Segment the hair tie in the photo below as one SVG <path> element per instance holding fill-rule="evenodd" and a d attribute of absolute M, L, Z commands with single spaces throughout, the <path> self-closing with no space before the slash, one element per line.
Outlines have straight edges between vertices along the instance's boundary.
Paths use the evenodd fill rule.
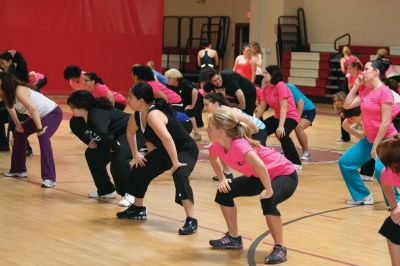
<path fill-rule="evenodd" d="M 238 121 L 236 125 L 238 128 L 240 125 L 240 121 Z"/>

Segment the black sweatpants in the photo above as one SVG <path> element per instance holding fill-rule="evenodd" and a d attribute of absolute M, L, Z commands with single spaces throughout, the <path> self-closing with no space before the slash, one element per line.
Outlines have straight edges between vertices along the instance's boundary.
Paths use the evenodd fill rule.
<path fill-rule="evenodd" d="M 290 137 L 290 133 L 295 129 L 298 124 L 298 122 L 293 119 L 289 118 L 286 118 L 284 125 L 285 132 L 285 136 L 279 138 L 279 140 L 281 144 L 282 149 L 286 158 L 294 164 L 298 165 L 302 164 L 294 144 L 291 138 Z M 275 133 L 279 125 L 279 119 L 275 118 L 274 116 L 270 116 L 270 117 L 263 121 L 266 127 L 268 134 L 268 136 Z"/>
<path fill-rule="evenodd" d="M 247 196 L 255 196 L 260 194 L 265 188 L 259 178 L 253 176 L 249 177 L 245 176 L 239 176 L 241 177 L 234 178 L 230 184 L 231 189 L 228 193 L 224 193 L 217 191 L 215 199 L 215 202 L 223 206 L 231 207 L 235 206 L 234 202 L 234 198 L 238 197 Z M 293 194 L 297 187 L 298 183 L 298 177 L 296 171 L 291 174 L 286 176 L 279 176 L 271 182 L 273 193 L 272 200 L 276 205 L 286 200 Z"/>
<path fill-rule="evenodd" d="M 149 185 L 151 181 L 164 172 L 172 168 L 172 163 L 167 152 L 164 148 L 157 148 L 144 155 L 147 161 L 145 166 L 132 167 L 127 190 L 128 193 L 138 198 L 144 198 Z M 194 202 L 193 192 L 190 184 L 189 177 L 194 168 L 197 161 L 199 151 L 196 145 L 190 144 L 187 151 L 178 151 L 178 158 L 181 163 L 186 163 L 187 165 L 179 168 L 172 174 L 176 191 L 175 194 L 175 203 L 182 205 L 182 200 L 186 200 L 188 199 Z"/>
<path fill-rule="evenodd" d="M 132 156 L 130 148 L 125 134 L 120 135 L 117 140 L 120 144 L 120 150 L 116 152 L 111 152 L 108 150 L 100 147 L 93 149 L 87 148 L 85 154 L 86 160 L 98 192 L 99 196 L 111 193 L 115 190 L 121 195 L 125 195 L 131 168 L 130 163 Z M 115 186 L 111 183 L 107 168 L 108 163 L 110 163 L 110 170 Z"/>

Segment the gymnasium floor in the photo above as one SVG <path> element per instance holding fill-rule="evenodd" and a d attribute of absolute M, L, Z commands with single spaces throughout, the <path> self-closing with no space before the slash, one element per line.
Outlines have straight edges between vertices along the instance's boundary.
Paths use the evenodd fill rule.
<path fill-rule="evenodd" d="M 40 189 L 40 160 L 38 142 L 35 136 L 29 137 L 35 154 L 27 159 L 28 179 L 0 177 L 0 265 L 248 265 L 262 265 L 264 257 L 272 247 L 272 239 L 268 233 L 258 197 L 237 199 L 239 228 L 244 241 L 244 251 L 211 250 L 208 244 L 209 239 L 220 238 L 227 229 L 222 215 L 214 199 L 217 183 L 211 180 L 213 173 L 207 159 L 207 151 L 202 149 L 199 161 L 191 177 L 195 198 L 195 215 L 199 222 L 199 233 L 189 236 L 178 236 L 177 231 L 185 219 L 183 209 L 174 203 L 174 188 L 170 173 L 163 174 L 150 185 L 145 201 L 149 213 L 147 221 L 117 220 L 115 213 L 124 209 L 117 206 L 119 199 L 102 201 L 87 198 L 87 193 L 96 190 L 83 155 L 86 146 L 69 132 L 68 118 L 70 114 L 64 103 L 62 108 L 66 113 L 65 118 L 52 140 L 57 170 L 57 187 L 53 189 Z M 373 206 L 348 206 L 343 203 L 349 196 L 337 165 L 337 159 L 351 144 L 335 142 L 340 134 L 339 119 L 329 105 L 318 105 L 315 124 L 305 132 L 309 135 L 312 158 L 299 173 L 299 186 L 293 197 L 279 206 L 284 223 L 284 241 L 288 251 L 288 261 L 284 265 L 391 265 L 385 239 L 376 233 L 387 214 L 377 182 L 367 182 L 377 203 Z M 1 152 L 0 157 L 0 173 L 9 170 L 10 153 Z M 203 141 L 199 143 L 200 148 L 207 144 L 206 131 L 202 129 Z M 274 136 L 266 140 L 269 145 L 278 146 Z"/>

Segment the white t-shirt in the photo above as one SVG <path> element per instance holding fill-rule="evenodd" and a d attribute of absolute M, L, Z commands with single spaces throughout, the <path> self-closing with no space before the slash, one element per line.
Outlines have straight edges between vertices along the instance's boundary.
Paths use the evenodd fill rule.
<path fill-rule="evenodd" d="M 57 107 L 57 104 L 53 101 L 46 97 L 42 94 L 35 91 L 29 89 L 30 94 L 29 95 L 33 104 L 36 108 L 39 114 L 40 118 L 42 118 L 48 114 L 52 111 Z M 16 99 L 16 103 L 14 106 L 15 110 L 22 114 L 30 115 L 25 107 L 19 102 L 17 98 Z"/>

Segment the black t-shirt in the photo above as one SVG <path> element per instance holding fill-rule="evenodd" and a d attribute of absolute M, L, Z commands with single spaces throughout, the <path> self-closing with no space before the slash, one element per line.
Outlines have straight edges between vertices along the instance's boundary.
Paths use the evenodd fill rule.
<path fill-rule="evenodd" d="M 193 90 L 197 90 L 193 84 L 193 83 L 188 80 L 184 79 L 182 79 L 177 87 L 168 85 L 168 88 L 172 89 L 174 91 L 181 96 L 184 108 L 188 105 L 191 105 L 192 101 L 192 94 Z M 201 94 L 199 93 L 197 98 L 196 105 L 200 105 L 203 103 L 203 99 Z"/>
<path fill-rule="evenodd" d="M 183 127 L 181 123 L 177 121 L 175 117 L 167 113 L 163 113 L 167 116 L 168 120 L 166 127 L 172 138 L 175 144 L 177 152 L 184 151 L 197 150 L 198 148 L 194 141 Z M 135 120 L 137 125 L 147 141 L 151 142 L 155 147 L 160 148 L 164 148 L 162 142 L 148 123 L 147 122 L 143 132 L 141 120 L 139 112 L 135 112 Z M 150 108 L 150 109 L 147 115 L 154 110 L 159 110 L 154 106 Z"/>
<path fill-rule="evenodd" d="M 119 145 L 116 140 L 121 135 L 126 134 L 126 130 L 128 122 L 130 115 L 117 109 L 106 110 L 99 108 L 92 108 L 88 113 L 88 120 L 86 124 L 83 119 L 73 118 L 70 123 L 71 129 L 75 135 L 87 144 L 92 140 L 98 145 L 107 149 L 115 151 L 119 150 Z"/>
<path fill-rule="evenodd" d="M 233 71 L 222 71 L 221 73 L 222 83 L 222 87 L 217 87 L 209 82 L 205 85 L 204 90 L 207 92 L 214 91 L 217 89 L 225 89 L 225 96 L 228 101 L 232 103 L 239 104 L 238 100 L 235 94 L 238 89 L 242 90 L 245 98 L 246 104 L 255 103 L 256 97 L 256 89 L 253 83 L 249 80 L 238 73 Z"/>

